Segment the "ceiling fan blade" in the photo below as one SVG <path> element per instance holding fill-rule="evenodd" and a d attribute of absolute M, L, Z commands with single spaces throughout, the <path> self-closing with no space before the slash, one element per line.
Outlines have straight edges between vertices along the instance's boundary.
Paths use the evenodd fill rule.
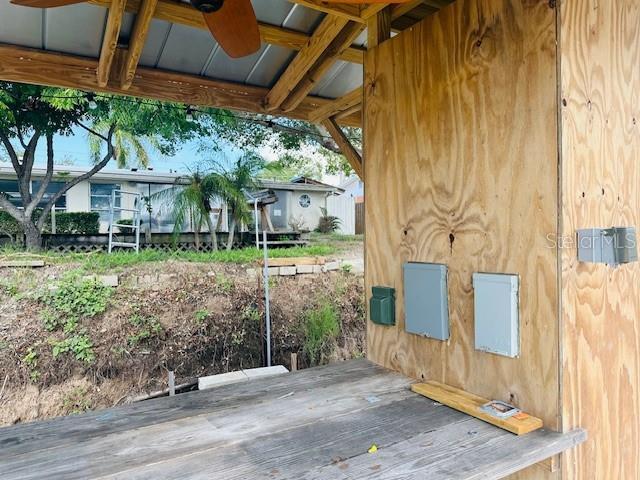
<path fill-rule="evenodd" d="M 332 3 L 355 4 L 367 4 L 382 3 L 397 4 L 402 3 L 406 3 L 413 0 L 322 0 L 326 3 Z"/>
<path fill-rule="evenodd" d="M 250 0 L 227 0 L 219 10 L 211 13 L 203 13 L 205 21 L 213 36 L 225 52 L 232 58 L 237 58 L 249 55 L 255 52 L 260 48 L 261 42 L 257 20 Z"/>
<path fill-rule="evenodd" d="M 87 0 L 11 0 L 10 4 L 11 3 L 15 5 L 28 7 L 41 8 L 52 8 L 81 3 L 83 3 Z"/>

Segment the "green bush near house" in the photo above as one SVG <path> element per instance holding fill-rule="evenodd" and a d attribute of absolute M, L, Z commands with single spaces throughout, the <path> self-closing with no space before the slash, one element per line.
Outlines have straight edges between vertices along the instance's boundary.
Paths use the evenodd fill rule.
<path fill-rule="evenodd" d="M 9 236 L 13 239 L 18 235 L 22 234 L 22 229 L 16 220 L 12 217 L 5 211 L 0 211 L 0 235 L 4 235 Z"/>
<path fill-rule="evenodd" d="M 99 233 L 99 212 L 69 212 L 67 213 L 58 213 L 55 215 L 56 221 L 56 234 L 74 234 L 93 235 Z"/>
<path fill-rule="evenodd" d="M 124 227 L 121 226 L 117 227 L 120 232 L 121 233 L 127 235 L 134 234 L 135 231 L 134 228 Z M 133 219 L 121 219 L 116 222 L 113 222 L 121 225 L 129 225 L 133 226 Z"/>

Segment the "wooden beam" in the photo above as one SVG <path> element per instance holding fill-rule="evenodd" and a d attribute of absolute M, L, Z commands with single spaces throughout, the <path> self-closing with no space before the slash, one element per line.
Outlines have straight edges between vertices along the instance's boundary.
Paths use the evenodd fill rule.
<path fill-rule="evenodd" d="M 361 153 L 355 148 L 337 123 L 332 117 L 323 121 L 322 124 L 329 133 L 340 149 L 355 172 L 361 180 L 364 180 L 364 173 Z"/>
<path fill-rule="evenodd" d="M 110 75 L 111 68 L 118 43 L 121 26 L 125 11 L 126 0 L 111 0 L 108 15 L 106 26 L 103 38 L 102 46 L 97 69 L 97 80 L 98 86 L 103 87 L 107 85 Z"/>
<path fill-rule="evenodd" d="M 315 123 L 319 123 L 326 119 L 337 115 L 356 106 L 361 106 L 363 99 L 363 87 L 359 87 L 341 97 L 336 99 L 329 103 L 324 107 L 317 110 L 311 115 L 310 120 Z"/>
<path fill-rule="evenodd" d="M 327 15 L 317 28 L 305 47 L 297 54 L 265 98 L 265 106 L 268 111 L 272 111 L 278 109 L 304 76 L 312 67 L 337 36 L 348 23 L 345 18 Z"/>
<path fill-rule="evenodd" d="M 361 5 L 360 16 L 365 23 L 371 17 L 375 15 L 380 11 L 387 7 L 388 4 L 384 3 L 374 3 L 366 5 Z"/>
<path fill-rule="evenodd" d="M 98 63 L 95 59 L 0 44 L 0 80 L 77 89 L 92 92 L 111 93 L 202 106 L 230 109 L 261 114 L 269 114 L 307 121 L 312 112 L 327 105 L 331 100 L 309 97 L 294 111 L 285 113 L 280 111 L 267 112 L 263 105 L 263 100 L 268 91 L 267 89 L 211 79 L 205 77 L 169 72 L 157 69 L 139 68 L 130 88 L 126 90 L 122 89 L 118 83 L 108 83 L 104 88 L 98 85 L 95 73 Z M 356 118 L 346 118 L 341 121 L 346 125 L 359 126 L 360 120 Z M 126 51 L 123 51 L 119 56 L 126 57 Z"/>
<path fill-rule="evenodd" d="M 156 9 L 153 18 L 160 20 L 204 30 L 208 29 L 201 13 L 188 4 L 165 0 L 158 0 Z M 259 22 L 259 29 L 262 41 L 266 43 L 280 46 L 294 50 L 300 50 L 305 47 L 310 37 L 305 33 L 274 25 Z M 364 49 L 357 47 L 351 47 L 342 54 L 341 59 L 349 62 L 363 64 Z M 139 12 L 143 0 L 127 0 L 126 11 L 132 13 Z M 89 0 L 88 3 L 103 7 L 109 7 L 111 0 Z"/>
<path fill-rule="evenodd" d="M 348 108 L 341 112 L 337 113 L 334 117 L 338 122 L 338 123 L 342 123 L 343 119 L 344 119 L 353 115 L 359 112 L 361 112 L 363 106 L 362 103 L 358 103 Z"/>
<path fill-rule="evenodd" d="M 397 19 L 408 13 L 418 7 L 425 4 L 425 0 L 413 0 L 405 3 L 397 4 L 391 6 L 391 19 L 392 21 Z"/>
<path fill-rule="evenodd" d="M 369 19 L 367 23 L 367 46 L 369 49 L 377 46 L 381 43 L 391 38 L 391 8 L 385 8 Z"/>
<path fill-rule="evenodd" d="M 343 18 L 347 20 L 361 23 L 365 23 L 365 21 L 361 16 L 361 10 L 359 5 L 353 4 L 347 4 L 327 2 L 320 0 L 289 0 L 290 2 L 307 7 L 308 8 Z"/>
<path fill-rule="evenodd" d="M 342 52 L 351 45 L 364 29 L 364 25 L 354 22 L 350 22 L 336 37 L 332 43 L 325 50 L 317 61 L 302 78 L 298 84 L 292 91 L 286 100 L 282 103 L 281 108 L 284 111 L 289 111 L 295 109 L 310 92 L 314 87 L 324 76 L 335 63 Z"/>
<path fill-rule="evenodd" d="M 154 15 L 158 0 L 142 0 L 141 7 L 137 14 L 130 41 L 127 55 L 121 75 L 120 84 L 122 89 L 127 90 L 132 84 L 139 61 L 141 55 L 145 44 L 149 28 Z"/>

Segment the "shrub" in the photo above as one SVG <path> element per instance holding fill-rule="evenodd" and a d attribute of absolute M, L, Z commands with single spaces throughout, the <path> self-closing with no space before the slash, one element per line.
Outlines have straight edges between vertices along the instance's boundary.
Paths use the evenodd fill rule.
<path fill-rule="evenodd" d="M 320 364 L 340 332 L 340 326 L 337 312 L 334 306 L 330 302 L 325 301 L 316 308 L 308 312 L 304 324 L 304 335 L 305 337 L 304 350 L 309 357 L 311 364 L 314 365 Z"/>
<path fill-rule="evenodd" d="M 118 230 L 123 234 L 127 235 L 134 234 L 134 229 L 129 227 L 118 227 Z M 133 220 L 131 219 L 121 219 L 116 222 L 120 225 L 133 225 Z"/>
<path fill-rule="evenodd" d="M 23 233 L 22 229 L 18 222 L 5 211 L 0 211 L 0 234 L 8 236 L 14 241 L 17 236 Z"/>
<path fill-rule="evenodd" d="M 332 233 L 339 229 L 341 222 L 339 218 L 328 214 L 327 208 L 321 207 L 322 216 L 320 217 L 318 225 L 316 231 L 320 233 Z"/>
<path fill-rule="evenodd" d="M 56 233 L 61 234 L 78 234 L 91 235 L 99 233 L 99 212 L 70 212 L 66 213 L 56 213 Z"/>

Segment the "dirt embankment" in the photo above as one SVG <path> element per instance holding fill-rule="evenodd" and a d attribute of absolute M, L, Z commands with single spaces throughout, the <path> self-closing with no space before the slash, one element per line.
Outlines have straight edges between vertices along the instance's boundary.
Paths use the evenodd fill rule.
<path fill-rule="evenodd" d="M 119 273 L 119 287 L 105 289 L 88 285 L 86 279 L 68 273 L 74 266 L 50 267 L 38 270 L 7 270 L 0 273 L 0 425 L 4 425 L 114 406 L 144 393 L 165 388 L 167 371 L 174 370 L 178 384 L 195 377 L 264 365 L 263 324 L 264 301 L 261 279 L 247 277 L 246 266 L 165 262 L 124 268 Z M 271 279 L 271 307 L 274 363 L 290 367 L 290 353 L 298 353 L 301 369 L 314 362 L 348 358 L 364 355 L 364 295 L 361 277 L 344 272 Z M 339 328 L 331 331 L 332 318 L 334 314 Z"/>

